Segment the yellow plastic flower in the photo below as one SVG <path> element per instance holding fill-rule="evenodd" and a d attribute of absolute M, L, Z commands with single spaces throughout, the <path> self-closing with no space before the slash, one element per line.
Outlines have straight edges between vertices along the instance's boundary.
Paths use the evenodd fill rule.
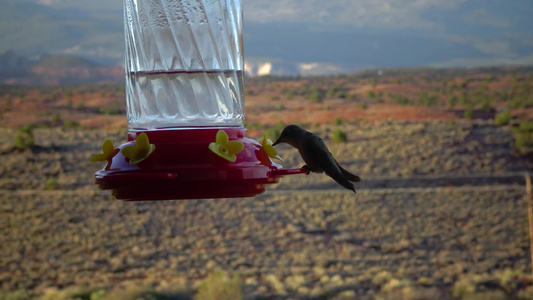
<path fill-rule="evenodd" d="M 238 141 L 234 141 L 230 142 L 227 133 L 223 130 L 219 130 L 216 135 L 216 141 L 209 144 L 209 149 L 216 154 L 221 157 L 231 162 L 236 162 L 236 154 L 242 151 L 244 147 L 243 143 Z"/>
<path fill-rule="evenodd" d="M 282 158 L 278 155 L 276 149 L 272 146 L 273 142 L 270 139 L 266 138 L 265 134 L 263 134 L 262 148 L 264 151 L 269 157 L 277 159 L 283 162 Z"/>
<path fill-rule="evenodd" d="M 155 150 L 155 145 L 149 143 L 148 136 L 144 133 L 139 134 L 136 140 L 136 144 L 134 145 L 124 147 L 121 152 L 126 158 L 130 159 L 130 165 L 135 165 L 139 163 L 148 158 L 151 153 Z"/>
<path fill-rule="evenodd" d="M 102 153 L 94 155 L 90 160 L 92 162 L 102 161 L 106 161 L 108 162 L 105 168 L 106 170 L 109 169 L 112 160 L 115 155 L 120 151 L 118 148 L 114 148 L 113 142 L 109 139 L 106 139 L 103 144 L 102 149 Z"/>

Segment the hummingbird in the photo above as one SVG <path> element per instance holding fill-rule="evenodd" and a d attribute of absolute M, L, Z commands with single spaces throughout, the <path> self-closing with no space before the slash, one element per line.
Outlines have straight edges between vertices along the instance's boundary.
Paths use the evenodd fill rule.
<path fill-rule="evenodd" d="M 360 182 L 360 177 L 351 173 L 340 166 L 331 154 L 323 140 L 318 136 L 294 124 L 284 128 L 279 137 L 272 145 L 274 146 L 280 143 L 286 143 L 298 149 L 299 153 L 306 164 L 302 168 L 307 170 L 307 175 L 311 172 L 320 173 L 324 172 L 338 183 L 344 187 L 355 192 L 354 186 L 352 182 Z"/>

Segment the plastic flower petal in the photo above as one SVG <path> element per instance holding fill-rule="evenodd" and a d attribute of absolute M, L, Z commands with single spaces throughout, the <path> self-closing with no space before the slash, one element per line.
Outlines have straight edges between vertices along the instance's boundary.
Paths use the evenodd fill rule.
<path fill-rule="evenodd" d="M 221 157 L 231 162 L 236 162 L 236 154 L 242 151 L 244 147 L 243 143 L 236 141 L 231 141 L 230 143 L 227 133 L 223 130 L 218 130 L 215 141 L 209 144 L 209 149 L 216 154 Z"/>
<path fill-rule="evenodd" d="M 272 146 L 273 142 L 270 139 L 266 138 L 265 134 L 263 134 L 262 148 L 263 150 L 269 157 L 277 159 L 283 162 L 282 158 L 278 155 L 276 149 Z"/>
<path fill-rule="evenodd" d="M 107 161 L 108 163 L 105 168 L 109 169 L 112 160 L 115 155 L 120 151 L 119 149 L 114 147 L 113 143 L 110 139 L 106 139 L 103 144 L 102 149 L 102 153 L 94 155 L 90 160 L 92 162 L 103 161 Z"/>
<path fill-rule="evenodd" d="M 139 163 L 148 158 L 151 153 L 155 150 L 155 145 L 150 143 L 147 135 L 143 132 L 143 133 L 139 134 L 136 140 L 136 144 L 124 147 L 121 152 L 124 156 L 130 160 L 130 165 L 135 165 Z"/>

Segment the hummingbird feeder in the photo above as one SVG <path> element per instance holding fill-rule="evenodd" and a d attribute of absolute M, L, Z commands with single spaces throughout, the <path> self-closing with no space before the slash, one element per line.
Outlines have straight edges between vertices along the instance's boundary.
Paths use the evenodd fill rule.
<path fill-rule="evenodd" d="M 283 169 L 271 159 L 277 156 L 271 142 L 264 137 L 262 145 L 247 137 L 247 132 L 243 125 L 244 115 L 242 33 L 242 8 L 240 0 L 217 0 L 213 1 L 187 0 L 124 0 L 126 95 L 128 129 L 128 142 L 116 148 L 110 140 L 105 140 L 101 153 L 94 156 L 91 161 L 107 161 L 106 167 L 95 173 L 95 182 L 103 189 L 110 189 L 117 199 L 128 200 L 156 200 L 243 197 L 252 197 L 265 191 L 265 184 L 277 183 L 281 176 L 304 173 L 304 169 Z"/>

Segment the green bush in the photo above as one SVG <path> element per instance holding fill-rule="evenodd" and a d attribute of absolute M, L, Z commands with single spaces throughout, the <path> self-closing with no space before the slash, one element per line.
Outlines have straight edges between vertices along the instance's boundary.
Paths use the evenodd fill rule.
<path fill-rule="evenodd" d="M 457 298 L 463 298 L 475 293 L 476 289 L 476 286 L 474 282 L 468 278 L 463 278 L 463 279 L 456 281 L 452 288 L 452 297 Z"/>
<path fill-rule="evenodd" d="M 100 113 L 106 115 L 119 115 L 122 113 L 119 107 L 118 106 L 114 106 L 112 107 L 101 107 L 99 110 Z"/>
<path fill-rule="evenodd" d="M 465 119 L 469 119 L 470 120 L 474 119 L 474 112 L 472 108 L 469 108 L 465 110 L 463 116 Z"/>
<path fill-rule="evenodd" d="M 403 106 L 411 104 L 411 102 L 409 98 L 407 96 L 399 95 L 394 94 L 392 97 L 394 102 L 395 103 L 399 105 L 403 105 Z"/>
<path fill-rule="evenodd" d="M 310 100 L 314 103 L 320 103 L 324 100 L 325 96 L 324 92 L 320 86 L 314 86 L 309 92 L 306 96 L 306 98 Z"/>
<path fill-rule="evenodd" d="M 27 149 L 31 148 L 35 146 L 35 143 L 33 131 L 33 127 L 29 126 L 25 126 L 18 130 L 17 134 L 16 134 L 14 142 L 14 146 L 18 149 L 23 151 Z"/>
<path fill-rule="evenodd" d="M 347 136 L 345 132 L 339 129 L 339 130 L 334 131 L 332 135 L 331 140 L 336 143 L 345 143 L 347 140 Z"/>
<path fill-rule="evenodd" d="M 459 97 L 458 99 L 458 103 L 464 106 L 468 106 L 472 104 L 471 100 L 467 94 L 463 92 Z"/>
<path fill-rule="evenodd" d="M 78 121 L 72 120 L 67 120 L 63 123 L 63 127 L 66 128 L 78 128 L 80 127 L 80 123 Z"/>
<path fill-rule="evenodd" d="M 64 122 L 63 121 L 60 114 L 53 114 L 51 118 L 51 122 L 56 126 L 60 125 Z"/>
<path fill-rule="evenodd" d="M 266 137 L 267 138 L 273 140 L 271 141 L 275 141 L 280 135 L 285 126 L 285 124 L 281 122 L 279 122 L 272 127 L 264 130 L 264 132 L 263 132 Z"/>
<path fill-rule="evenodd" d="M 28 300 L 32 299 L 32 297 L 29 292 L 28 292 L 25 290 L 17 290 L 17 291 L 5 293 L 4 292 L 0 292 L 0 300 Z"/>
<path fill-rule="evenodd" d="M 166 291 L 156 291 L 148 287 L 140 285 L 127 285 L 125 286 L 119 286 L 115 288 L 105 287 L 95 287 L 75 286 L 62 289 L 51 288 L 46 290 L 39 300 L 109 300 L 113 299 L 128 300 L 192 300 L 192 296 L 190 292 L 184 290 Z"/>
<path fill-rule="evenodd" d="M 345 122 L 340 118 L 338 117 L 334 119 L 333 124 L 337 126 L 341 125 Z"/>
<path fill-rule="evenodd" d="M 448 102 L 447 100 L 446 107 L 449 109 L 453 109 L 458 102 L 458 98 L 455 96 L 452 96 L 448 97 Z"/>
<path fill-rule="evenodd" d="M 419 96 L 418 103 L 425 106 L 429 106 L 432 107 L 437 105 L 439 101 L 438 97 L 434 94 L 423 93 L 419 93 Z"/>
<path fill-rule="evenodd" d="M 493 106 L 491 101 L 488 99 L 487 99 L 482 102 L 481 107 L 483 110 L 490 113 L 495 111 L 495 107 Z"/>
<path fill-rule="evenodd" d="M 377 95 L 376 103 L 384 103 L 383 97 L 383 93 L 382 92 L 378 92 Z"/>
<path fill-rule="evenodd" d="M 507 110 L 504 111 L 496 115 L 494 119 L 494 124 L 498 126 L 501 126 L 508 125 L 511 120 L 511 115 L 509 111 Z"/>
<path fill-rule="evenodd" d="M 340 84 L 335 84 L 335 85 L 328 88 L 326 92 L 326 97 L 329 98 L 337 98 L 344 99 L 348 97 L 348 93 L 345 88 L 344 88 L 342 83 L 338 83 Z"/>
<path fill-rule="evenodd" d="M 206 280 L 199 286 L 195 299 L 200 300 L 213 300 L 217 299 L 224 300 L 234 300 L 243 299 L 243 285 L 241 280 L 236 274 L 231 278 L 224 272 L 220 271 L 216 271 L 208 276 Z"/>
<path fill-rule="evenodd" d="M 520 290 L 518 293 L 518 299 L 533 299 L 533 286 L 529 286 L 523 290 Z"/>
<path fill-rule="evenodd" d="M 527 154 L 533 152 L 533 122 L 526 120 L 522 120 L 517 128 L 513 128 L 513 132 L 515 140 L 514 147 L 522 154 Z"/>
<path fill-rule="evenodd" d="M 84 111 L 86 107 L 85 107 L 84 103 L 78 103 L 75 108 L 77 111 Z"/>
<path fill-rule="evenodd" d="M 63 289 L 50 288 L 38 299 L 43 300 L 67 300 L 80 299 L 95 300 L 101 298 L 106 294 L 106 290 L 104 289 L 79 286 L 77 287 L 71 287 Z"/>
<path fill-rule="evenodd" d="M 57 179 L 55 177 L 51 177 L 46 181 L 45 186 L 45 190 L 54 190 L 58 188 L 58 186 Z"/>

